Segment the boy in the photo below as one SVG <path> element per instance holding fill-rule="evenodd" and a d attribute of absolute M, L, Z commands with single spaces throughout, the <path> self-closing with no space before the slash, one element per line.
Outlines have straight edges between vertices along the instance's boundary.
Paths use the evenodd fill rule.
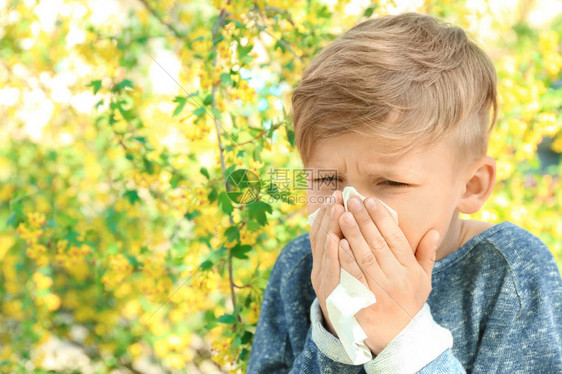
<path fill-rule="evenodd" d="M 444 23 L 431 16 L 411 13 L 368 20 L 354 27 L 324 49 L 309 65 L 292 97 L 296 141 L 304 166 L 315 171 L 333 170 L 322 178 L 309 179 L 308 202 L 326 198 L 328 204 L 308 204 L 309 214 L 321 206 L 309 235 L 303 234 L 284 246 L 273 268 L 266 288 L 247 373 L 293 372 L 298 373 L 450 373 L 481 372 L 562 373 L 562 279 L 550 250 L 534 235 L 508 221 L 496 225 L 458 218 L 458 213 L 476 213 L 492 192 L 495 179 L 495 161 L 486 155 L 489 133 L 495 121 L 497 108 L 496 73 L 490 58 L 458 28 Z M 364 341 L 373 357 L 361 365 L 354 365 L 340 341 L 326 309 L 326 300 L 338 285 L 342 268 L 373 292 L 377 301 L 354 315 L 367 337 Z M 350 197 L 345 210 L 340 190 L 353 185 L 366 200 Z M 398 224 L 394 220 L 379 199 L 398 213 Z M 326 180 L 336 184 L 335 192 L 327 186 Z"/>

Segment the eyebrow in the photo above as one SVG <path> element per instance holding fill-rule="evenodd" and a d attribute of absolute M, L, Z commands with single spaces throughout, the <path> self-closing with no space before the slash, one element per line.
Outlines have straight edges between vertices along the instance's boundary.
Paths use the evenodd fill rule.
<path fill-rule="evenodd" d="M 391 179 L 410 178 L 414 178 L 418 177 L 418 174 L 411 170 L 397 170 L 382 166 L 384 167 L 372 167 L 365 170 L 365 175 L 376 176 L 383 176 Z M 318 169 L 328 171 L 336 171 L 336 173 L 340 173 L 340 169 L 346 169 L 332 166 L 326 166 L 322 165 L 320 166 L 310 166 L 307 168 L 314 169 Z M 345 174 L 345 171 L 341 173 Z"/>

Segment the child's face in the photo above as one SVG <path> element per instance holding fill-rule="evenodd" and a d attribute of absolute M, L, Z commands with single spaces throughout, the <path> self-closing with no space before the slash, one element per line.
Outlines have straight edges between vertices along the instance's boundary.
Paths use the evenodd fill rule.
<path fill-rule="evenodd" d="M 444 140 L 432 146 L 416 147 L 401 156 L 388 157 L 384 155 L 384 145 L 380 140 L 355 134 L 347 134 L 337 136 L 318 142 L 311 159 L 304 167 L 314 169 L 311 177 L 308 181 L 307 197 L 309 215 L 321 206 L 322 196 L 330 196 L 336 188 L 335 183 L 328 187 L 329 181 L 317 181 L 320 169 L 323 176 L 331 176 L 337 179 L 337 189 L 342 190 L 346 186 L 353 186 L 365 197 L 374 196 L 388 205 L 398 213 L 399 226 L 415 251 L 422 237 L 432 228 L 440 232 L 440 244 L 444 238 L 450 236 L 449 230 L 456 207 L 464 191 L 465 184 L 462 178 L 462 170 L 455 164 L 451 145 Z M 338 173 L 326 171 L 327 169 L 336 169 Z M 323 183 L 323 187 L 318 187 L 318 183 Z"/>

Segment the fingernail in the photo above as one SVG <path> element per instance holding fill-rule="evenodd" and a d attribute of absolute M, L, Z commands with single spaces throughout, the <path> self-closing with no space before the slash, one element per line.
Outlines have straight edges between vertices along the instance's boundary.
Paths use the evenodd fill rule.
<path fill-rule="evenodd" d="M 344 213 L 344 217 L 343 219 L 344 223 L 345 223 L 349 225 L 354 225 L 355 222 L 352 214 L 350 213 Z"/>
<path fill-rule="evenodd" d="M 355 211 L 359 211 L 361 208 L 361 204 L 358 198 L 357 197 L 353 197 L 348 200 L 348 206 L 350 210 Z"/>
<path fill-rule="evenodd" d="M 335 215 L 335 209 L 333 206 L 330 213 L 330 218 L 331 218 L 333 219 Z"/>
<path fill-rule="evenodd" d="M 365 200 L 365 204 L 369 210 L 375 210 L 377 206 L 375 200 L 369 197 Z"/>

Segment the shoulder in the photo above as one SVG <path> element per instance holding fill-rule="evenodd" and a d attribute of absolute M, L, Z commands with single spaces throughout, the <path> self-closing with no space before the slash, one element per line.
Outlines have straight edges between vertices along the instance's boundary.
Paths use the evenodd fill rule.
<path fill-rule="evenodd" d="M 306 263 L 312 261 L 311 247 L 308 233 L 304 233 L 294 238 L 283 247 L 276 261 L 274 266 L 276 270 L 282 273 L 284 280 L 287 280 L 295 270 L 305 267 Z"/>
<path fill-rule="evenodd" d="M 501 254 L 514 270 L 527 272 L 531 270 L 538 269 L 551 265 L 556 267 L 556 262 L 552 253 L 548 247 L 536 236 L 525 229 L 507 221 L 494 226 L 488 231 L 492 231 L 489 235 L 485 236 L 484 242 L 492 247 Z"/>
<path fill-rule="evenodd" d="M 508 269 L 514 283 L 522 305 L 526 303 L 540 295 L 551 293 L 558 298 L 562 297 L 562 281 L 556 261 L 550 249 L 536 236 L 530 232 L 510 222 L 503 222 L 478 235 L 486 234 L 478 244 L 488 247 L 503 264 L 496 264 Z"/>

